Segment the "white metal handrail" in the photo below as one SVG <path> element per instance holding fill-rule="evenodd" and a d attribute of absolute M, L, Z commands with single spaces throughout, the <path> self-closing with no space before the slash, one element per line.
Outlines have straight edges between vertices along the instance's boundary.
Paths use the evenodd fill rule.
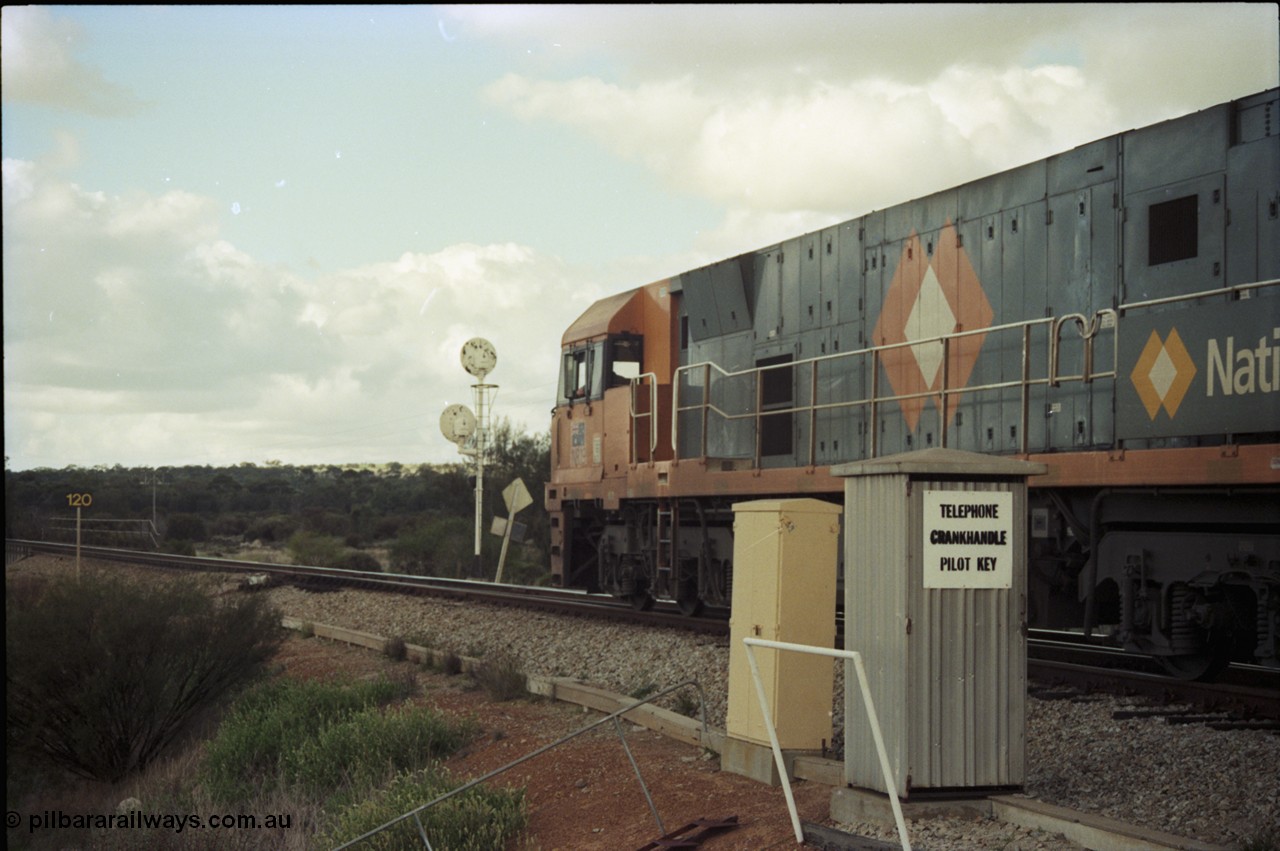
<path fill-rule="evenodd" d="M 655 373 L 650 372 L 633 377 L 630 382 L 629 412 L 631 420 L 631 463 L 638 463 L 638 420 L 648 418 L 650 436 L 649 443 L 649 462 L 655 460 L 657 442 L 658 388 L 658 379 Z M 649 380 L 650 396 L 649 412 L 638 412 L 636 405 L 637 392 L 645 378 Z"/>
<path fill-rule="evenodd" d="M 891 803 L 903 851 L 912 851 L 901 807 L 896 791 L 896 783 L 888 757 L 861 655 L 858 651 L 841 650 L 754 638 L 744 636 L 743 641 L 761 709 L 768 732 L 775 761 L 781 780 L 797 842 L 803 844 L 804 838 L 793 794 L 774 725 L 770 714 L 766 695 L 753 648 L 762 647 L 844 659 L 853 662 Z M 846 727 L 846 737 L 850 734 Z"/>
<path fill-rule="evenodd" d="M 1130 311 L 1215 297 L 1239 299 L 1257 290 L 1280 287 L 1280 278 L 1131 303 L 1096 311 L 1090 318 L 1078 313 L 1023 321 L 820 356 L 802 360 L 729 372 L 714 363 L 703 362 L 677 367 L 673 380 L 671 443 L 674 457 L 679 459 L 679 414 L 700 409 L 702 422 L 699 451 L 692 457 L 706 457 L 708 436 L 705 420 L 711 412 L 727 421 L 754 420 L 759 432 L 759 421 L 763 416 L 808 414 L 809 422 L 809 466 L 815 462 L 816 429 L 812 427 L 818 411 L 871 406 L 873 418 L 879 404 L 926 398 L 938 398 L 944 411 L 947 397 L 1015 388 L 1022 389 L 1019 452 L 1028 452 L 1029 388 L 1040 386 L 1057 386 L 1066 381 L 1088 383 L 1098 379 L 1115 379 L 1119 373 L 1118 319 Z M 1022 376 L 1005 381 L 959 387 L 951 386 L 946 371 L 953 342 L 969 336 L 1015 331 L 1022 331 Z M 717 381 L 749 376 L 759 385 L 761 374 L 768 370 L 799 368 L 809 366 L 811 394 L 810 403 L 770 410 L 736 414 L 726 412 L 711 402 L 712 370 Z M 942 388 L 906 394 L 880 395 L 878 363 L 884 352 L 936 342 L 944 346 L 941 362 L 943 377 Z M 818 364 L 866 356 L 872 356 L 871 392 L 863 398 L 824 403 L 817 403 L 816 380 Z M 1064 375 L 1060 368 L 1063 326 L 1073 326 L 1084 346 L 1082 372 Z M 1031 330 L 1039 326 L 1048 328 L 1048 354 L 1043 375 L 1031 375 Z M 702 372 L 702 401 L 689 405 L 680 405 L 680 391 L 683 375 L 694 375 L 696 370 Z M 1094 346 L 1104 330 L 1111 330 L 1113 343 L 1110 369 L 1094 369 Z M 877 457 L 877 430 L 872 428 L 870 457 Z M 941 443 L 946 446 L 948 418 L 942 417 Z M 758 434 L 754 463 L 760 463 Z"/>
<path fill-rule="evenodd" d="M 677 368 L 673 381 L 672 426 L 672 452 L 678 457 L 678 417 L 681 412 L 702 409 L 704 423 L 701 436 L 700 455 L 705 456 L 707 437 L 705 423 L 707 411 L 712 411 L 729 421 L 749 419 L 757 421 L 767 415 L 813 413 L 819 410 L 859 407 L 869 405 L 873 408 L 883 403 L 922 398 L 940 398 L 945 402 L 947 396 L 1019 387 L 1023 389 L 1023 419 L 1026 420 L 1027 387 L 1052 384 L 1058 348 L 1051 335 L 1044 377 L 1032 378 L 1028 373 L 1030 354 L 1030 329 L 1041 325 L 1056 332 L 1058 320 L 1051 317 L 970 330 L 821 356 L 797 361 L 729 372 L 708 361 Z M 905 394 L 880 395 L 877 388 L 878 370 L 873 371 L 873 392 L 865 398 L 819 404 L 812 398 L 808 404 L 767 411 L 758 410 L 744 414 L 729 414 L 710 402 L 711 370 L 715 369 L 718 379 L 725 380 L 745 376 L 758 376 L 767 370 L 790 369 L 807 366 L 816 374 L 818 364 L 871 355 L 877 362 L 884 352 L 937 342 L 945 346 L 942 362 L 945 369 L 950 357 L 948 348 L 953 341 L 973 336 L 991 334 L 1006 331 L 1020 331 L 1022 335 L 1022 375 L 1019 379 L 960 387 L 950 387 L 944 374 L 943 388 Z M 679 399 L 682 373 L 688 373 L 695 369 L 703 370 L 703 400 L 692 405 L 682 406 Z M 1114 364 L 1112 370 L 1092 374 L 1090 378 L 1112 377 L 1115 373 Z M 815 435 L 812 428 L 809 435 L 811 464 L 813 459 Z M 1020 435 L 1021 448 L 1025 453 L 1026 428 Z M 1092 349 L 1093 337 L 1081 336 Z"/>
<path fill-rule="evenodd" d="M 1239 298 L 1240 294 L 1251 290 L 1268 288 L 1280 285 L 1280 278 L 1223 287 L 1189 294 L 1184 294 L 1123 304 L 1117 308 L 1117 312 L 1122 314 L 1128 311 L 1179 302 L 1224 295 Z"/>

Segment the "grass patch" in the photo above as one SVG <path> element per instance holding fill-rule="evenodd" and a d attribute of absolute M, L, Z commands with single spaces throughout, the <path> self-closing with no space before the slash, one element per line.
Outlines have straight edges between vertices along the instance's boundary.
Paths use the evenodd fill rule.
<path fill-rule="evenodd" d="M 633 689 L 629 694 L 630 697 L 637 700 L 642 700 L 654 694 L 659 690 L 655 683 L 650 682 Z"/>
<path fill-rule="evenodd" d="M 455 676 L 463 672 L 463 662 L 461 657 L 455 652 L 449 651 L 444 656 L 441 663 L 441 671 L 448 676 Z"/>
<path fill-rule="evenodd" d="M 687 688 L 677 692 L 673 705 L 673 711 L 686 717 L 695 718 L 700 716 L 700 703 L 696 693 Z"/>
<path fill-rule="evenodd" d="M 237 701 L 207 749 L 201 778 L 210 795 L 221 803 L 232 804 L 245 800 L 260 790 L 267 791 L 276 787 L 279 780 L 290 780 L 288 774 L 281 775 L 288 755 L 304 747 L 326 728 L 370 708 L 384 705 L 405 696 L 405 683 L 384 679 L 373 682 L 354 684 L 307 682 L 279 679 L 264 684 L 249 691 Z"/>
<path fill-rule="evenodd" d="M 393 636 L 385 641 L 383 651 L 388 658 L 393 661 L 404 661 L 407 656 L 407 644 L 403 637 L 399 636 Z"/>
<path fill-rule="evenodd" d="M 450 791 L 456 785 L 438 763 L 478 734 L 473 722 L 456 722 L 425 706 L 387 705 L 409 693 L 406 681 L 383 680 L 367 683 L 322 683 L 279 680 L 253 690 L 238 701 L 207 749 L 201 773 L 201 791 L 223 807 L 241 807 L 265 795 L 282 795 L 310 803 L 322 814 L 319 847 L 334 847 Z M 424 818 L 433 847 L 456 849 L 499 849 L 522 830 L 526 820 L 522 793 L 475 789 L 432 809 Z M 412 848 L 419 840 L 412 818 L 396 830 L 386 832 L 361 848 Z"/>
<path fill-rule="evenodd" d="M 319 730 L 315 738 L 286 753 L 281 762 L 281 773 L 288 782 L 319 798 L 346 800 L 348 794 L 377 786 L 389 773 L 417 770 L 456 751 L 474 735 L 474 725 L 454 724 L 425 707 L 398 707 L 383 711 L 371 707 Z"/>
<path fill-rule="evenodd" d="M 492 658 L 482 661 L 473 672 L 476 682 L 484 688 L 495 701 L 507 701 L 525 697 L 527 693 L 527 677 L 517 661 L 513 657 L 505 655 L 497 655 Z"/>
<path fill-rule="evenodd" d="M 524 829 L 527 819 L 522 792 L 493 791 L 476 787 L 431 808 L 420 815 L 432 847 L 460 851 L 488 851 L 503 847 Z M 320 847 L 331 848 L 346 842 L 443 795 L 453 787 L 450 780 L 436 768 L 425 768 L 396 775 L 388 785 L 368 798 L 344 809 L 335 819 L 330 830 L 320 838 Z M 414 820 L 410 818 L 361 843 L 360 848 L 394 850 L 422 846 Z"/>

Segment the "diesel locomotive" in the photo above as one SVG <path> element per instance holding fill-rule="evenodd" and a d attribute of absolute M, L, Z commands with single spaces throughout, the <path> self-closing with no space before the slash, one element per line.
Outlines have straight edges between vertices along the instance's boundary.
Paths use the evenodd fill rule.
<path fill-rule="evenodd" d="M 1234 659 L 1280 668 L 1280 90 L 1271 90 L 1133 131 L 605 298 L 593 305 L 565 331 L 552 427 L 552 474 L 546 492 L 555 583 L 626 597 L 640 608 L 667 599 L 688 614 L 730 604 L 734 576 L 732 504 L 743 500 L 803 496 L 842 501 L 843 480 L 831 474 L 837 464 L 933 447 L 1001 454 L 1043 463 L 1049 472 L 1030 481 L 1028 625 L 1080 631 L 1154 657 L 1178 677 L 1209 677 Z"/>

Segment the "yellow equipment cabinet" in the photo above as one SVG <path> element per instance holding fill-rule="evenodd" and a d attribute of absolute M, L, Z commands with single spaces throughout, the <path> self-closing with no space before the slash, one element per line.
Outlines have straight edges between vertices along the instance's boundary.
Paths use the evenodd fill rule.
<path fill-rule="evenodd" d="M 769 747 L 770 743 L 742 639 L 750 637 L 830 648 L 834 647 L 837 560 L 841 507 L 830 503 L 805 498 L 735 503 L 733 579 L 727 737 Z M 788 750 L 818 750 L 832 741 L 833 660 L 812 655 L 757 647 L 755 653 L 781 749 Z"/>

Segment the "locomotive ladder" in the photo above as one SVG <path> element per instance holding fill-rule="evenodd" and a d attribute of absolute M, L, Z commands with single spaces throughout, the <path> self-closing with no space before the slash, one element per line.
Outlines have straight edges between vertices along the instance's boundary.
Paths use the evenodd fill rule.
<path fill-rule="evenodd" d="M 677 507 L 665 500 L 660 500 L 657 507 L 656 526 L 656 560 L 655 591 L 674 592 L 673 579 L 675 529 L 678 521 Z"/>

